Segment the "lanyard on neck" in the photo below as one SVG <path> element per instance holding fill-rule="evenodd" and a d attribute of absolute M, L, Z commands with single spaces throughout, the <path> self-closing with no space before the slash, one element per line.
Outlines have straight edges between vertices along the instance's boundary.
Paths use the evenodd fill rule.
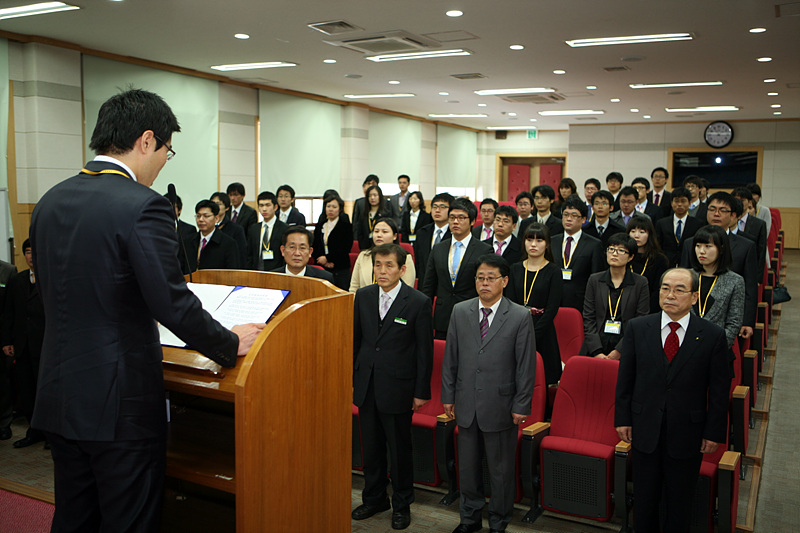
<path fill-rule="evenodd" d="M 123 176 L 129 179 L 133 179 L 129 175 L 119 170 L 113 169 L 106 169 L 99 171 L 91 171 L 85 168 L 81 169 L 81 173 L 90 175 L 111 174 L 115 174 Z"/>
<path fill-rule="evenodd" d="M 615 306 L 612 313 L 611 293 L 609 291 L 608 299 L 609 307 L 609 311 L 611 314 L 611 319 L 613 322 L 616 318 L 624 289 L 621 289 Z"/>
<path fill-rule="evenodd" d="M 703 319 L 707 309 L 708 300 L 715 284 L 719 276 L 714 276 L 714 279 L 710 288 L 703 302 L 698 301 L 698 308 L 701 319 L 702 317 Z M 702 293 L 702 276 L 700 276 L 699 284 L 698 288 L 701 295 Z"/>
<path fill-rule="evenodd" d="M 537 270 L 534 276 L 530 287 L 527 292 L 526 297 L 525 295 L 524 305 L 527 306 L 531 296 L 532 292 L 534 286 L 540 270 L 546 266 L 546 262 L 545 264 Z M 525 269 L 523 291 L 527 286 L 527 282 L 528 270 L 527 266 L 529 261 L 525 260 Z"/>

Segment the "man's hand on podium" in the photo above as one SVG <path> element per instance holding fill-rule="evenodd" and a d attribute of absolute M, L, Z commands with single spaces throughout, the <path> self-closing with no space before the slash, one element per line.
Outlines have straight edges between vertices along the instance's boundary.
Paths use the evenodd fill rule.
<path fill-rule="evenodd" d="M 239 337 L 239 343 L 237 355 L 242 356 L 246 355 L 257 337 L 261 331 L 266 325 L 266 323 L 248 323 L 234 326 L 231 330 Z"/>

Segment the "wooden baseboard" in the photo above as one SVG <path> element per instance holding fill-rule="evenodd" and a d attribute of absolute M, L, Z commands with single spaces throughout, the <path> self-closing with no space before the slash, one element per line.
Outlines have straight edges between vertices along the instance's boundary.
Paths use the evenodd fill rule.
<path fill-rule="evenodd" d="M 0 489 L 45 502 L 54 504 L 54 493 L 49 492 L 16 482 L 0 478 Z"/>

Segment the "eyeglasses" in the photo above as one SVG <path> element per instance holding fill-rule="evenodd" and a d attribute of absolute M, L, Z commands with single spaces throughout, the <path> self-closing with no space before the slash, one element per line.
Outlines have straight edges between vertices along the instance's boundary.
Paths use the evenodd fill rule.
<path fill-rule="evenodd" d="M 565 219 L 577 219 L 584 218 L 582 217 L 584 216 L 579 213 L 573 213 L 563 212 L 562 214 L 562 218 Z"/>
<path fill-rule="evenodd" d="M 660 292 L 667 295 L 672 294 L 676 296 L 684 296 L 693 292 L 682 288 L 674 288 L 664 285 L 660 286 Z"/>
<path fill-rule="evenodd" d="M 617 255 L 626 255 L 630 252 L 629 251 L 625 249 L 615 248 L 610 247 L 606 250 L 608 254 Z"/>
<path fill-rule="evenodd" d="M 474 279 L 479 283 L 483 283 L 488 282 L 492 283 L 502 278 L 504 276 L 497 276 L 493 277 L 487 276 L 478 276 Z"/>
<path fill-rule="evenodd" d="M 462 222 L 466 221 L 470 217 L 463 215 L 449 215 L 448 219 L 453 222 L 458 221 L 458 222 Z"/>
<path fill-rule="evenodd" d="M 166 147 L 168 151 L 168 154 L 166 160 L 169 161 L 176 155 L 176 153 L 171 146 L 171 145 L 162 140 L 157 136 L 154 135 L 155 139 Z"/>
<path fill-rule="evenodd" d="M 514 223 L 513 222 L 512 218 L 500 216 L 495 218 L 495 223 L 510 224 Z"/>
<path fill-rule="evenodd" d="M 214 218 L 216 216 L 212 213 L 197 213 L 195 217 L 197 220 L 204 219 Z"/>
<path fill-rule="evenodd" d="M 609 202 L 605 201 L 602 202 L 598 201 L 593 203 L 593 206 L 603 207 L 607 207 L 610 205 Z"/>
<path fill-rule="evenodd" d="M 727 214 L 732 212 L 732 210 L 728 208 L 712 206 L 708 206 L 707 211 L 709 213 L 716 213 L 718 212 L 722 214 Z"/>
<path fill-rule="evenodd" d="M 294 245 L 289 245 L 284 248 L 290 252 L 294 252 L 299 251 L 302 253 L 306 253 L 309 251 L 309 247 L 305 245 L 298 246 Z"/>
<path fill-rule="evenodd" d="M 431 206 L 433 210 L 445 210 L 449 209 L 449 205 L 447 204 L 432 204 L 432 206 Z"/>

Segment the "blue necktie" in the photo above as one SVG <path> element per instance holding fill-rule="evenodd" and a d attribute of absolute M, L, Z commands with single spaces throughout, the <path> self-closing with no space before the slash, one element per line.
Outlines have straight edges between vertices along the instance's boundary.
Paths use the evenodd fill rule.
<path fill-rule="evenodd" d="M 682 233 L 682 228 L 681 230 L 682 223 L 681 219 L 680 221 L 679 219 L 676 229 L 675 234 L 677 240 L 680 241 Z"/>
<path fill-rule="evenodd" d="M 457 241 L 453 244 L 455 248 L 453 254 L 452 267 L 452 271 L 451 280 L 454 285 L 458 274 L 459 268 L 459 263 L 461 256 L 461 250 L 463 243 Z"/>

